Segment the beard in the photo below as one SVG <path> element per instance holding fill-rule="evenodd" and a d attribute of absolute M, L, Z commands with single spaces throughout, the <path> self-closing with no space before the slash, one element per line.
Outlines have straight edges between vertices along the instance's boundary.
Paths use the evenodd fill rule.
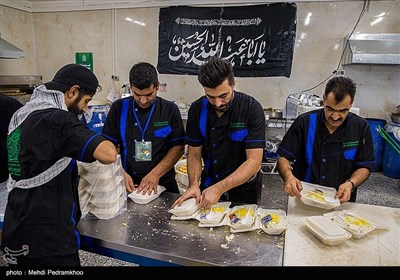
<path fill-rule="evenodd" d="M 224 107 L 214 107 L 216 111 L 222 113 L 226 112 L 229 108 L 229 106 L 227 105 L 222 106 Z"/>
<path fill-rule="evenodd" d="M 80 97 L 76 98 L 72 104 L 68 107 L 68 111 L 78 116 L 79 115 L 83 113 L 83 112 L 79 107 L 78 105 L 80 101 L 83 98 L 78 98 Z"/>

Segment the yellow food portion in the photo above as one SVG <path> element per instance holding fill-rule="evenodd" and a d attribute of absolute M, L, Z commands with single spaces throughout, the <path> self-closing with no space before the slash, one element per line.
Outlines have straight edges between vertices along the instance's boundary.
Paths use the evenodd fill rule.
<path fill-rule="evenodd" d="M 179 171 L 183 173 L 187 174 L 187 165 L 183 165 L 177 169 L 179 170 Z"/>
<path fill-rule="evenodd" d="M 236 217 L 241 218 L 245 217 L 249 211 L 251 212 L 249 213 L 251 217 L 253 217 L 255 213 L 254 214 L 254 210 L 249 210 L 248 208 L 242 208 L 235 210 L 234 213 L 236 216 Z"/>
<path fill-rule="evenodd" d="M 187 164 L 184 164 L 178 168 L 178 171 L 183 172 L 181 173 L 187 174 Z M 202 159 L 202 166 L 204 169 L 204 163 Z"/>
<path fill-rule="evenodd" d="M 211 210 L 212 212 L 217 213 L 221 213 L 225 212 L 226 208 L 224 207 L 212 207 Z M 201 210 L 201 214 L 208 213 L 206 212 L 210 211 L 210 208 L 206 208 Z"/>
<path fill-rule="evenodd" d="M 270 213 L 269 213 L 272 218 L 271 222 L 278 224 L 280 221 L 280 216 L 278 214 Z M 268 215 L 267 213 L 266 217 Z"/>
<path fill-rule="evenodd" d="M 353 224 L 359 226 L 365 227 L 369 227 L 371 226 L 366 220 L 362 218 L 358 218 L 351 216 L 345 215 L 345 219 L 349 224 Z"/>
<path fill-rule="evenodd" d="M 318 193 L 314 192 L 310 192 L 306 193 L 305 197 L 309 198 L 322 202 L 326 201 L 325 200 L 324 196 Z"/>

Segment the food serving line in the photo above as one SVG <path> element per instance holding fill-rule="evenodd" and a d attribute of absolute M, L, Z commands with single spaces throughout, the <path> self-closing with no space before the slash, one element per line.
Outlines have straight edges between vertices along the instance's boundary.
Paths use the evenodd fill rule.
<path fill-rule="evenodd" d="M 208 228 L 198 226 L 199 220 L 171 220 L 171 214 L 167 212 L 179 195 L 171 193 L 163 192 L 159 197 L 147 204 L 137 204 L 128 198 L 127 209 L 121 214 L 109 220 L 102 220 L 86 218 L 81 220 L 78 226 L 82 239 L 82 249 L 120 259 L 136 263 L 140 265 L 169 265 L 202 266 L 283 266 L 283 255 L 284 235 L 270 236 L 260 230 L 232 234 L 227 226 Z"/>
<path fill-rule="evenodd" d="M 85 250 L 143 265 L 224 266 L 381 266 L 400 266 L 400 209 L 373 205 L 348 202 L 333 209 L 328 210 L 306 205 L 298 198 L 289 197 L 287 212 L 288 225 L 284 234 L 274 236 L 268 235 L 260 230 L 231 234 L 229 226 L 208 228 L 198 227 L 198 220 L 171 220 L 171 214 L 167 212 L 179 195 L 163 192 L 159 197 L 147 204 L 137 204 L 128 198 L 127 210 L 112 219 L 102 220 L 87 217 L 81 220 L 78 226 L 81 234 L 81 247 Z M 330 246 L 324 244 L 308 230 L 302 218 L 311 217 L 344 210 L 353 211 L 362 215 L 378 227 L 360 239 L 349 239 L 338 245 Z M 6 192 L 1 192 L 0 199 L 3 204 L 6 199 Z M 0 215 L 5 214 L 2 207 Z M 0 183 L 2 189 L 6 186 Z"/>

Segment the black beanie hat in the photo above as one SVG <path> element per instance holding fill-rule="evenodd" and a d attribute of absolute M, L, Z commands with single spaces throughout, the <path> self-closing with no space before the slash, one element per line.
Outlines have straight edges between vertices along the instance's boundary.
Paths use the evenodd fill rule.
<path fill-rule="evenodd" d="M 67 64 L 57 71 L 52 81 L 45 83 L 46 88 L 50 90 L 56 90 L 64 92 L 70 89 L 74 85 L 78 85 L 81 90 L 88 91 L 95 94 L 99 86 L 98 80 L 94 74 L 87 68 L 81 65 L 77 64 Z"/>

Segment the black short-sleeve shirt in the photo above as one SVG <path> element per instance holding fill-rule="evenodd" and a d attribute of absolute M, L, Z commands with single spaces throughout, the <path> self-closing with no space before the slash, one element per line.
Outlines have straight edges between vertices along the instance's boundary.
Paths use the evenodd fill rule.
<path fill-rule="evenodd" d="M 132 178 L 136 184 L 139 184 L 143 177 L 159 163 L 165 156 L 171 148 L 177 145 L 184 145 L 184 131 L 183 122 L 178 108 L 176 104 L 156 96 L 154 110 L 149 119 L 152 107 L 143 109 L 138 106 L 132 97 L 115 101 L 112 105 L 108 113 L 106 121 L 102 131 L 103 136 L 114 142 L 115 144 L 119 144 L 124 168 Z M 135 141 L 142 141 L 142 133 L 133 112 L 134 109 L 136 113 L 143 131 L 148 120 L 149 124 L 144 134 L 143 140 L 152 142 L 152 161 L 135 161 Z M 173 168 L 160 178 L 159 184 L 165 186 L 168 192 L 170 185 L 176 186 L 175 173 Z M 123 102 L 126 102 L 126 112 L 123 112 Z"/>
<path fill-rule="evenodd" d="M 334 133 L 330 134 L 324 122 L 324 113 L 323 109 L 319 109 L 301 115 L 296 119 L 288 130 L 279 146 L 277 153 L 290 161 L 294 161 L 293 174 L 300 180 L 322 185 L 337 188 L 349 178 L 353 172 L 359 168 L 363 168 L 371 169 L 375 167 L 374 152 L 372 138 L 369 126 L 367 121 L 357 115 L 350 112 L 342 125 L 335 130 Z M 350 201 L 355 201 L 356 195 L 353 191 Z"/>
<path fill-rule="evenodd" d="M 46 109 L 33 112 L 27 118 L 19 127 L 19 136 L 13 139 L 19 140 L 8 146 L 13 149 L 19 146 L 18 160 L 9 171 L 15 181 L 34 177 L 46 170 L 63 157 L 70 157 L 74 160 L 57 176 L 44 185 L 28 189 L 14 188 L 9 194 L 5 214 L 1 246 L 13 250 L 21 250 L 23 245 L 28 245 L 29 253 L 26 257 L 38 257 L 71 254 L 79 250 L 80 238 L 76 226 L 81 216 L 78 193 L 78 174 L 75 160 L 86 162 L 94 161 L 93 154 L 98 145 L 106 139 L 92 131 L 72 113 L 57 109 Z"/>
<path fill-rule="evenodd" d="M 205 164 L 202 174 L 201 183 L 201 188 L 203 189 L 224 179 L 236 170 L 241 164 L 247 160 L 246 149 L 261 148 L 265 148 L 265 116 L 262 107 L 258 101 L 249 95 L 235 91 L 233 100 L 230 109 L 219 118 L 217 116 L 215 110 L 209 102 L 207 102 L 206 109 L 207 113 L 206 122 L 202 121 L 201 115 L 203 108 L 203 103 L 206 99 L 205 95 L 192 103 L 189 109 L 186 130 L 186 143 L 191 146 L 197 147 L 202 145 L 202 157 Z M 237 191 L 244 185 L 231 189 Z M 205 138 L 202 134 L 201 130 L 205 131 Z"/>

